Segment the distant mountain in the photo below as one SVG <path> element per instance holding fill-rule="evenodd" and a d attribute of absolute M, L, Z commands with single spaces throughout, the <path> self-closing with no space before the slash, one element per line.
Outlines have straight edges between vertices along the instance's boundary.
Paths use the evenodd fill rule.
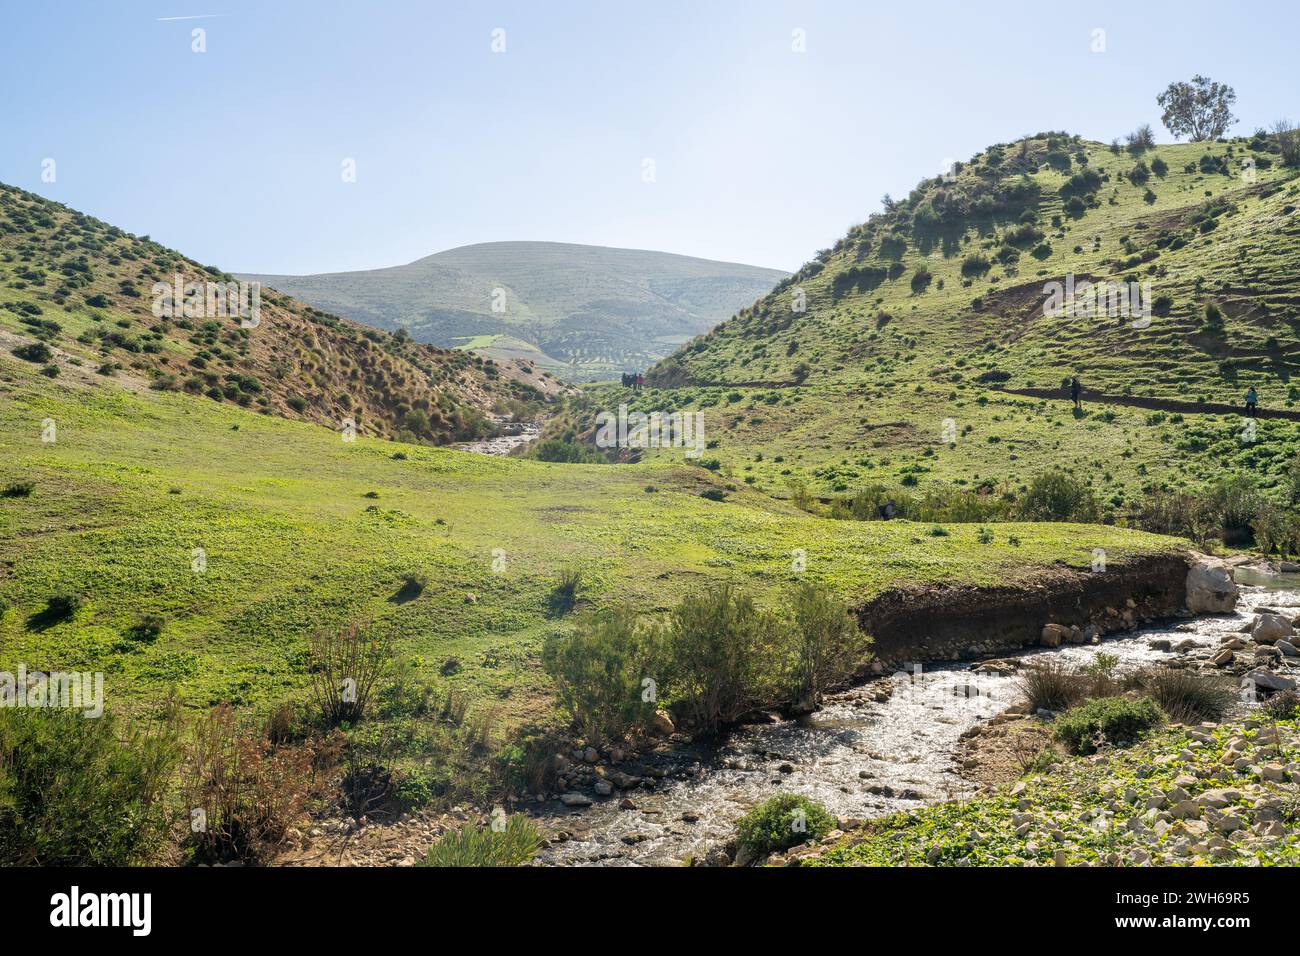
<path fill-rule="evenodd" d="M 459 247 L 401 266 L 367 271 L 299 276 L 245 275 L 240 278 L 257 281 L 326 310 L 381 329 L 405 328 L 416 341 L 473 350 L 497 359 L 529 358 L 541 369 L 574 381 L 605 378 L 625 370 L 643 369 L 755 301 L 789 274 L 782 271 L 658 252 L 547 242 L 498 242 Z"/>

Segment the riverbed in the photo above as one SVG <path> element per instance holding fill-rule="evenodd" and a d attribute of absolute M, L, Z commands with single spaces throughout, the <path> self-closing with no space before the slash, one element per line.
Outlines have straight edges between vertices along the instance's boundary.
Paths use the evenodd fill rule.
<path fill-rule="evenodd" d="M 973 796 L 977 786 L 961 776 L 957 758 L 961 734 L 1019 702 L 1015 674 L 975 673 L 975 662 L 928 664 L 921 662 L 901 673 L 865 684 L 831 698 L 821 710 L 803 719 L 743 727 L 714 745 L 692 744 L 653 754 L 625 769 L 646 781 L 638 788 L 618 791 L 586 808 L 564 808 L 554 801 L 535 811 L 545 829 L 558 836 L 542 851 L 540 863 L 556 865 L 681 865 L 692 858 L 702 859 L 734 835 L 734 822 L 755 804 L 783 792 L 796 792 L 817 800 L 839 817 L 866 819 L 928 804 Z M 1217 647 L 1224 635 L 1238 631 L 1258 606 L 1300 612 L 1300 575 L 1240 576 L 1242 588 L 1235 614 L 1197 618 L 1126 632 L 1093 645 L 1034 650 L 1015 656 L 1023 661 L 1048 655 L 1083 665 L 1102 652 L 1115 658 L 1120 672 L 1168 661 L 1176 652 L 1156 649 L 1151 643 L 1163 640 L 1192 651 Z"/>

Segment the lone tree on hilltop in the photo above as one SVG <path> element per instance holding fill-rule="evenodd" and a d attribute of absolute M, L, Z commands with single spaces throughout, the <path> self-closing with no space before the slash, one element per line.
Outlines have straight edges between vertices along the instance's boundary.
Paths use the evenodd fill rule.
<path fill-rule="evenodd" d="M 1230 110 L 1236 99 L 1235 91 L 1229 86 L 1211 80 L 1198 74 L 1188 82 L 1173 82 L 1156 99 L 1163 109 L 1162 122 L 1176 138 L 1188 137 L 1192 141 L 1214 140 L 1222 136 L 1237 120 Z"/>

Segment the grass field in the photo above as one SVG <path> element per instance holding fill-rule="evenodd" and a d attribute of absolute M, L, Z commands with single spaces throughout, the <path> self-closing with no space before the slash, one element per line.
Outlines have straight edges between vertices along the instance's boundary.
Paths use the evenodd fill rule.
<path fill-rule="evenodd" d="M 109 706 L 147 706 L 175 686 L 192 708 L 227 700 L 261 709 L 307 688 L 307 636 L 314 630 L 367 621 L 375 634 L 389 634 L 422 674 L 495 704 L 510 725 L 547 714 L 551 702 L 536 660 L 544 635 L 573 621 L 548 617 L 546 598 L 560 569 L 577 565 L 584 573 L 580 601 L 598 606 L 629 602 L 643 611 L 668 608 L 683 594 L 726 579 L 741 582 L 767 600 L 795 579 L 793 552 L 807 551 L 807 577 L 827 581 L 849 602 L 860 602 L 892 584 L 935 582 L 1001 583 L 1049 562 L 1087 567 L 1093 547 L 1105 547 L 1112 557 L 1178 546 L 1168 539 L 1103 527 L 1043 524 L 999 525 L 986 544 L 975 526 L 932 527 L 901 522 L 860 525 L 819 519 L 694 466 L 659 463 L 624 467 L 551 465 L 361 438 L 350 444 L 333 431 L 175 394 L 78 387 L 37 377 L 16 362 L 0 357 L 0 488 L 17 481 L 35 482 L 30 496 L 0 498 L 0 594 L 11 606 L 0 624 L 0 665 L 105 671 Z M 42 628 L 38 616 L 55 592 L 80 593 L 86 604 L 71 620 Z M 143 613 L 165 617 L 163 634 L 148 644 L 129 638 L 129 627 Z M 407 571 L 428 576 L 423 595 L 403 604 L 396 598 Z M 45 419 L 57 424 L 57 442 L 40 441 Z M 449 657 L 461 662 L 459 674 L 438 676 Z M 206 553 L 206 571 L 192 570 L 194 548 Z M 699 496 L 714 486 L 728 494 L 722 502 Z"/>

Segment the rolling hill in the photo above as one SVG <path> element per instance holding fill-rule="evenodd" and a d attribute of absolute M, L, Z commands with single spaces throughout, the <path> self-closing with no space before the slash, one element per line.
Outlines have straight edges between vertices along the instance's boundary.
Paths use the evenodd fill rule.
<path fill-rule="evenodd" d="M 244 275 L 316 306 L 381 329 L 405 328 L 417 341 L 470 349 L 495 358 L 528 357 L 541 369 L 574 381 L 608 378 L 627 370 L 641 370 L 769 291 L 787 272 L 657 252 L 546 242 L 497 242 L 454 248 L 402 266 L 369 271 L 300 276 Z"/>
<path fill-rule="evenodd" d="M 251 290 L 244 295 L 245 315 L 222 292 L 234 278 L 167 248 L 30 193 L 0 183 L 0 351 L 11 361 L 84 389 L 114 385 L 129 390 L 181 391 L 275 415 L 341 428 L 350 419 L 359 433 L 438 443 L 479 437 L 492 430 L 491 413 L 532 415 L 563 387 L 526 364 L 506 363 L 414 342 L 407 337 L 360 326 L 269 290 L 262 290 L 256 320 L 250 315 L 255 302 Z M 155 285 L 173 287 L 180 282 L 180 294 L 155 295 Z M 186 308 L 186 284 L 197 294 Z"/>
<path fill-rule="evenodd" d="M 878 485 L 1015 491 L 1044 469 L 1058 467 L 1083 477 L 1118 511 L 1140 506 L 1152 489 L 1192 487 L 1234 472 L 1248 473 L 1266 488 L 1284 485 L 1297 444 L 1300 350 L 1300 181 L 1272 135 L 1129 150 L 1057 132 L 990 147 L 946 177 L 925 180 L 905 199 L 856 227 L 765 297 L 659 363 L 648 376 L 654 387 L 636 395 L 615 389 L 591 395 L 591 407 L 552 426 L 590 436 L 592 408 L 704 409 L 712 463 L 725 473 L 781 496 L 803 487 L 820 496 Z M 1080 285 L 1083 281 L 1137 284 L 1150 307 L 1149 317 L 1047 308 L 1053 283 Z M 1267 416 L 1247 429 L 1238 409 L 1252 385 Z M 1074 414 L 1061 384 L 1077 374 L 1086 388 L 1083 412 Z"/>

